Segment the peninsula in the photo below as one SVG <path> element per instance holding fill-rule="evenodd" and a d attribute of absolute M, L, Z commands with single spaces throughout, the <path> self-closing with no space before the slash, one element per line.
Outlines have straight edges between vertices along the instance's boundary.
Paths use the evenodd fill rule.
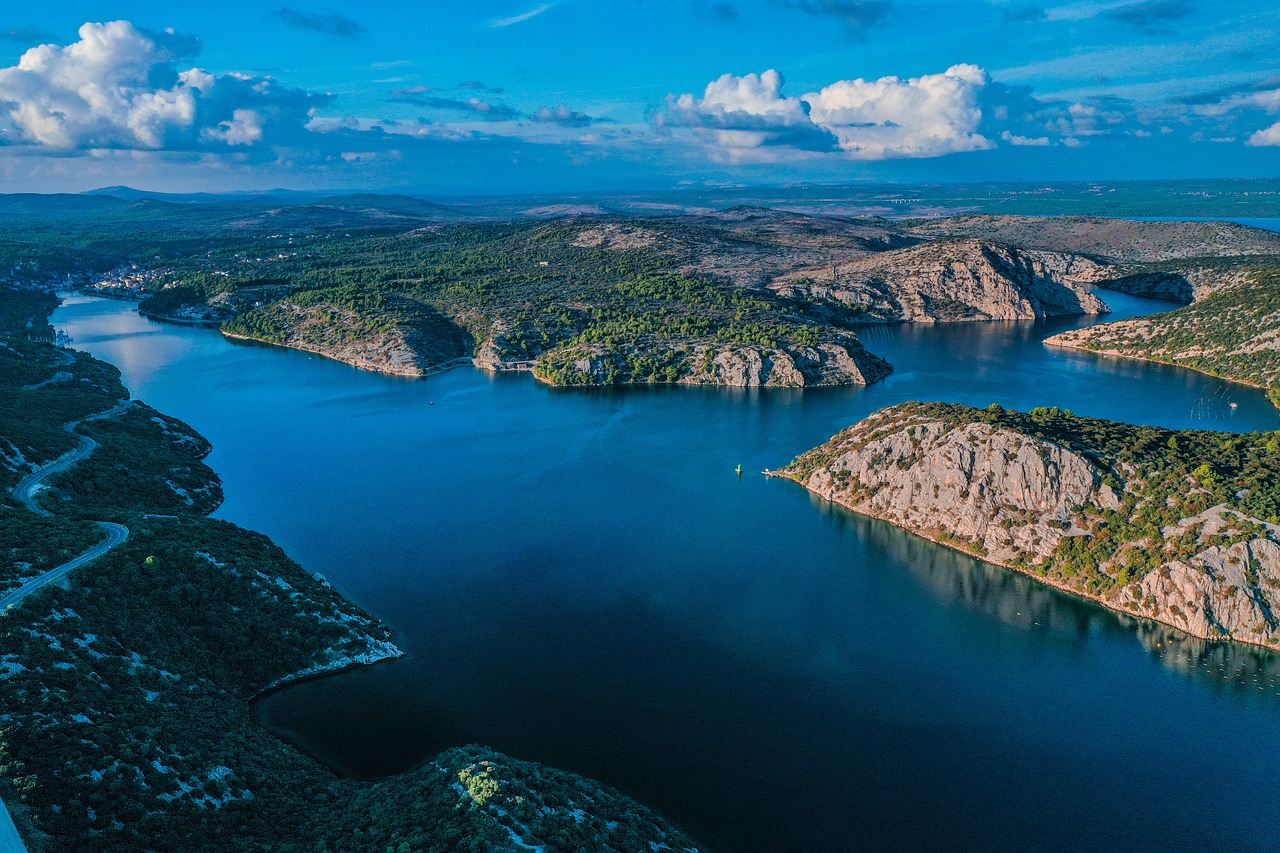
<path fill-rule="evenodd" d="M 1169 624 L 1199 638 L 1235 640 L 1273 648 L 1280 647 L 1280 435 L 1167 430 L 1080 417 L 1054 408 L 1021 413 L 994 406 L 981 410 L 950 404 L 907 403 L 878 411 L 770 475 L 791 479 L 826 500 L 1092 600 L 1120 612 Z"/>

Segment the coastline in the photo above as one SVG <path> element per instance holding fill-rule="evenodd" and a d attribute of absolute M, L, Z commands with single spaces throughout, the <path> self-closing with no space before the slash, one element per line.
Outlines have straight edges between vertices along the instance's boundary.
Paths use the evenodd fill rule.
<path fill-rule="evenodd" d="M 1111 613 L 1158 624 L 1192 638 L 1208 642 L 1221 643 L 1234 643 L 1275 652 L 1276 648 L 1247 640 L 1229 637 L 1203 635 L 1158 619 L 1148 614 L 1140 613 L 1115 605 L 1100 596 L 1089 593 L 1044 575 L 1037 574 L 1024 567 L 1006 564 L 974 553 L 951 542 L 937 538 L 925 531 L 902 525 L 890 519 L 862 511 L 841 501 L 826 497 L 810 489 L 796 477 L 779 470 L 765 470 L 764 476 L 792 482 L 828 503 L 865 518 L 875 519 L 923 539 L 992 566 L 1017 573 L 1058 591 L 1096 604 Z"/>
<path fill-rule="evenodd" d="M 264 346 L 294 350 L 316 355 L 372 373 L 407 378 L 423 378 L 435 375 L 463 365 L 475 365 L 471 356 L 463 356 L 425 368 L 416 371 L 385 369 L 367 363 L 341 357 L 312 346 L 296 344 L 283 344 L 265 341 L 260 339 L 228 332 L 219 328 L 219 333 L 226 338 Z"/>
<path fill-rule="evenodd" d="M 160 314 L 143 310 L 138 307 L 137 314 L 152 320 L 180 325 L 211 328 L 218 328 L 224 321 L 220 320 L 189 318 Z"/>
<path fill-rule="evenodd" d="M 272 682 L 246 700 L 251 703 L 258 702 L 272 694 L 296 685 L 329 677 L 353 670 L 404 657 L 406 653 L 389 641 L 382 644 L 382 648 L 376 651 L 349 657 L 343 657 L 326 664 L 319 664 L 281 677 Z"/>
<path fill-rule="evenodd" d="M 1092 348 L 1055 339 L 1066 333 L 1060 333 L 1043 340 L 1043 344 L 1050 347 L 1073 350 L 1098 355 L 1106 355 L 1136 361 L 1154 363 L 1186 370 L 1260 390 L 1265 392 L 1269 390 L 1269 386 L 1253 381 L 1238 377 L 1226 375 L 1174 361 L 1148 356 L 1135 355 L 1114 350 Z M 1280 401 L 1273 401 L 1276 406 L 1280 409 Z"/>

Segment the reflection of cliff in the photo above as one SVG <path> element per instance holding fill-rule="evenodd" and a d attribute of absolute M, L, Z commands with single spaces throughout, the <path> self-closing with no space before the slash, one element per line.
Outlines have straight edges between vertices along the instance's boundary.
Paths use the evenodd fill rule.
<path fill-rule="evenodd" d="M 1049 635 L 1060 641 L 1083 643 L 1091 634 L 1132 635 L 1163 665 L 1219 692 L 1272 698 L 1280 694 L 1280 654 L 1259 647 L 1197 638 L 1161 623 L 1114 612 L 1046 586 L 1025 575 L 1010 572 L 904 532 L 881 521 L 854 514 L 811 494 L 815 508 L 840 516 L 859 537 L 871 540 L 893 554 L 937 599 L 945 603 L 959 603 L 988 614 L 1007 625 Z"/>
<path fill-rule="evenodd" d="M 1280 655 L 1262 648 L 1200 639 L 1156 622 L 1121 616 L 1121 622 L 1134 628 L 1139 639 L 1152 655 L 1169 668 L 1211 685 L 1219 691 L 1270 698 L 1280 695 Z"/>

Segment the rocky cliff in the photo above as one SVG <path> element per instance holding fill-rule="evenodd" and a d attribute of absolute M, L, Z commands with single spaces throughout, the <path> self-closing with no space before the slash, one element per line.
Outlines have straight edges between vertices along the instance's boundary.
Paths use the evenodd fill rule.
<path fill-rule="evenodd" d="M 893 371 L 888 362 L 868 352 L 852 334 L 839 334 L 818 344 L 780 343 L 775 346 L 697 342 L 677 343 L 661 350 L 643 343 L 624 347 L 570 347 L 548 352 L 533 365 L 536 377 L 554 385 L 603 385 L 657 383 L 743 387 L 800 387 L 873 384 Z"/>
<path fill-rule="evenodd" d="M 1241 460 L 1237 471 L 1221 472 L 1195 460 L 1222 438 L 1206 433 L 1176 433 L 1077 418 L 1055 410 L 1038 410 L 1030 415 L 943 405 L 906 404 L 877 412 L 774 474 L 795 480 L 823 498 L 1003 566 L 1019 570 L 1123 612 L 1154 619 L 1205 639 L 1229 639 L 1280 647 L 1280 527 L 1250 513 L 1271 504 L 1258 493 L 1238 508 L 1218 499 L 1246 492 L 1236 488 L 1261 476 L 1257 466 L 1267 466 L 1265 439 L 1232 437 Z M 1259 443 L 1257 448 L 1239 450 L 1239 441 Z"/>
<path fill-rule="evenodd" d="M 932 242 L 877 254 L 830 267 L 802 269 L 777 278 L 770 287 L 782 296 L 801 301 L 834 304 L 859 311 L 864 321 L 895 322 L 940 322 L 964 320 L 1031 319 L 1062 315 L 1107 313 L 1108 308 L 1086 285 L 1116 277 L 1115 269 L 1080 256 L 1022 250 L 976 239 Z"/>

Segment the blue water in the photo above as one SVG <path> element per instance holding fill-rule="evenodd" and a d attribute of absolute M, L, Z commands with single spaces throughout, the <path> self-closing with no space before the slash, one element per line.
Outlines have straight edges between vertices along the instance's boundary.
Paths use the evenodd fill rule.
<path fill-rule="evenodd" d="M 54 315 L 79 346 L 118 365 L 136 396 L 192 424 L 215 443 L 209 462 L 224 478 L 227 500 L 217 515 L 269 534 L 295 558 L 393 626 L 407 658 L 277 693 L 258 707 L 263 722 L 336 767 L 365 778 L 397 772 L 448 746 L 474 742 L 597 778 L 653 806 L 715 851 L 982 850 L 1271 850 L 1280 827 L 1277 658 L 1261 650 L 1191 641 L 1159 626 L 1120 617 L 876 522 L 824 505 L 793 484 L 759 477 L 879 407 L 911 398 L 1018 407 L 1055 404 L 1085 414 L 1172 427 L 1277 430 L 1280 420 L 1260 392 L 1187 371 L 1046 348 L 1042 337 L 1091 320 L 869 328 L 863 340 L 897 367 L 889 380 L 868 388 L 757 391 L 677 388 L 583 391 L 549 389 L 520 374 L 494 377 L 465 368 L 417 382 L 374 375 L 303 353 L 230 343 L 212 331 L 160 325 L 136 316 L 129 304 L 72 296 Z M 1119 317 L 1167 309 L 1171 305 L 1104 292 Z"/>

